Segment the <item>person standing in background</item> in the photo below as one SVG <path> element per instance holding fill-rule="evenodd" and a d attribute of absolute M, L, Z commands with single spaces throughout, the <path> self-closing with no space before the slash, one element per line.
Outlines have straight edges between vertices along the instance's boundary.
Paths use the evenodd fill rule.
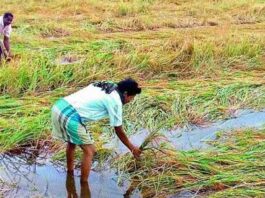
<path fill-rule="evenodd" d="M 12 55 L 10 49 L 10 35 L 12 31 L 12 29 L 11 25 L 14 17 L 12 13 L 8 12 L 7 12 L 0 16 L 0 36 L 4 35 L 3 36 L 3 41 L 4 42 L 0 41 L 0 62 L 3 56 L 7 61 L 11 60 Z"/>

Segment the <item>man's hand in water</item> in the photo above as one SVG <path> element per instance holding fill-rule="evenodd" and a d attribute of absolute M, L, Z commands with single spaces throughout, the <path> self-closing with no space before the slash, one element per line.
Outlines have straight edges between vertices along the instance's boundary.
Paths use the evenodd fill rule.
<path fill-rule="evenodd" d="M 127 137 L 123 130 L 122 126 L 117 126 L 119 127 L 114 127 L 116 133 L 119 138 L 122 142 L 132 153 L 136 159 L 139 158 L 142 151 L 137 147 L 132 144 Z"/>
<path fill-rule="evenodd" d="M 140 156 L 142 152 L 139 148 L 134 146 L 131 150 L 132 153 L 137 160 Z"/>

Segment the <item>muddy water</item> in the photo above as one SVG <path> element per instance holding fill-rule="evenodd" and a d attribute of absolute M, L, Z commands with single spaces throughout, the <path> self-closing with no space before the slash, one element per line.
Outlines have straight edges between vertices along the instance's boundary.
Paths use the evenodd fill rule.
<path fill-rule="evenodd" d="M 107 168 L 99 170 L 93 169 L 89 178 L 89 185 L 84 185 L 80 186 L 79 179 L 80 172 L 76 172 L 74 177 L 69 176 L 67 177 L 66 171 L 60 166 L 53 165 L 47 156 L 41 156 L 33 157 L 27 154 L 17 156 L 5 154 L 0 156 L 0 178 L 10 184 L 14 184 L 14 187 L 5 193 L 5 197 L 52 197 L 57 198 L 70 196 L 74 197 L 82 195 L 82 197 L 109 198 L 124 197 L 129 186 L 129 182 L 125 181 L 120 185 L 117 184 L 118 177 L 115 170 Z M 242 110 L 235 112 L 233 118 L 226 120 L 217 122 L 210 125 L 202 127 L 196 126 L 189 126 L 185 128 L 178 128 L 175 130 L 165 132 L 165 135 L 170 143 L 177 149 L 183 150 L 198 149 L 203 149 L 209 147 L 207 141 L 212 140 L 216 138 L 216 133 L 228 132 L 243 128 L 260 128 L 265 126 L 265 111 L 257 112 L 250 110 Z M 105 146 L 108 147 L 115 148 L 117 153 L 123 153 L 128 152 L 127 148 L 118 140 L 114 140 Z M 144 140 L 148 133 L 146 130 L 142 130 L 137 134 L 130 137 L 133 143 L 139 146 Z M 168 196 L 177 198 L 190 197 L 195 196 L 190 192 L 182 192 L 176 195 Z M 136 189 L 130 197 L 142 197 Z"/>

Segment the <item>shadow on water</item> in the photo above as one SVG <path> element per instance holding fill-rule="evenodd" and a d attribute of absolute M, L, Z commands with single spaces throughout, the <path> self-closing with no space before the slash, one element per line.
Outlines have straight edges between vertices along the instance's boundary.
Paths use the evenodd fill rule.
<path fill-rule="evenodd" d="M 45 156 L 37 151 L 33 151 L 29 148 L 19 153 L 7 153 L 0 155 L 0 179 L 7 183 L 15 186 L 4 194 L 5 197 L 52 197 L 56 198 L 65 197 L 93 197 L 97 198 L 122 197 L 141 197 L 140 192 L 129 187 L 130 181 L 123 181 L 121 185 L 118 185 L 118 175 L 114 169 L 110 169 L 108 163 L 105 168 L 101 170 L 92 169 L 89 178 L 89 183 L 84 184 L 80 184 L 80 172 L 75 172 L 75 175 L 67 175 L 64 167 L 52 163 L 49 156 Z M 209 147 L 206 141 L 215 140 L 217 132 L 228 132 L 244 128 L 262 128 L 265 124 L 265 111 L 257 112 L 250 110 L 242 110 L 237 112 L 233 118 L 228 120 L 220 121 L 204 127 L 195 126 L 191 126 L 184 128 L 180 128 L 170 131 L 165 131 L 164 134 L 169 142 L 177 149 L 181 150 L 202 149 Z M 140 146 L 149 133 L 145 129 L 130 137 L 133 143 Z M 118 140 L 114 140 L 105 146 L 114 148 L 118 154 L 128 152 L 127 148 Z M 180 198 L 195 196 L 192 192 L 183 191 L 177 194 L 167 196 L 169 197 Z"/>

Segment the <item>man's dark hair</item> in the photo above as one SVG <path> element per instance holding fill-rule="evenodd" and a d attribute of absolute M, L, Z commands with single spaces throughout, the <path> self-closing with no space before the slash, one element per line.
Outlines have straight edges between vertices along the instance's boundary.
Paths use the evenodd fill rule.
<path fill-rule="evenodd" d="M 131 78 L 127 78 L 121 81 L 116 84 L 116 83 L 109 81 L 98 81 L 91 84 L 95 85 L 93 86 L 100 87 L 102 91 L 104 91 L 108 94 L 109 94 L 113 91 L 116 90 L 121 94 L 123 95 L 125 92 L 130 96 L 138 94 L 142 93 L 141 92 L 141 88 L 138 87 L 138 83 L 134 80 Z"/>
<path fill-rule="evenodd" d="M 10 16 L 13 18 L 13 14 L 10 12 L 6 12 L 5 14 L 4 12 L 3 18 L 6 18 Z"/>
<path fill-rule="evenodd" d="M 136 95 L 136 94 L 140 94 L 141 92 L 141 88 L 138 87 L 138 83 L 134 80 L 132 78 L 128 78 L 123 80 L 119 82 L 118 82 L 117 86 L 118 86 L 117 88 L 122 94 L 126 92 L 129 96 Z"/>

